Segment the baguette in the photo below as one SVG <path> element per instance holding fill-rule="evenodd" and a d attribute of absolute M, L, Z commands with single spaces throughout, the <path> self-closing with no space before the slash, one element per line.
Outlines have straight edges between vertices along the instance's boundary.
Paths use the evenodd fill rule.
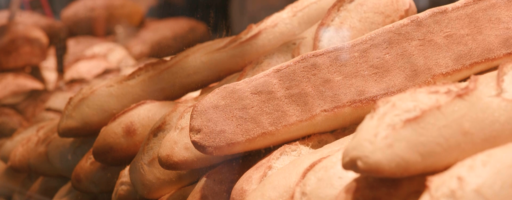
<path fill-rule="evenodd" d="M 45 110 L 49 110 L 54 111 L 61 112 L 63 111 L 65 106 L 69 100 L 74 94 L 74 92 L 66 91 L 54 91 L 49 98 L 45 103 Z"/>
<path fill-rule="evenodd" d="M 18 172 L 14 170 L 3 162 L 0 162 L 0 198 L 10 199 L 22 184 L 24 179 L 28 176 L 27 174 Z"/>
<path fill-rule="evenodd" d="M 71 182 L 73 187 L 80 192 L 96 194 L 109 193 L 113 192 L 116 182 L 120 173 L 124 166 L 111 166 L 105 165 L 100 163 L 95 160 L 92 154 L 92 148 L 85 155 L 76 166 L 73 171 L 71 178 Z"/>
<path fill-rule="evenodd" d="M 54 137 L 48 145 L 47 150 L 47 154 L 46 156 L 54 167 L 57 168 L 61 175 L 70 179 L 73 171 L 79 162 L 93 145 L 95 138 L 68 138 Z"/>
<path fill-rule="evenodd" d="M 28 125 L 28 122 L 16 111 L 8 107 L 0 107 L 0 138 L 5 138 L 9 137 L 19 129 Z"/>
<path fill-rule="evenodd" d="M 192 184 L 194 185 L 187 186 L 179 189 L 158 199 L 159 200 L 187 200 L 190 194 L 194 188 L 195 188 L 196 184 Z"/>
<path fill-rule="evenodd" d="M 512 180 L 509 178 L 512 173 L 511 169 L 512 163 L 510 159 L 502 159 L 510 157 L 512 150 L 512 144 L 510 143 L 481 152 L 466 159 L 456 164 L 447 170 L 438 174 L 428 177 L 427 185 L 427 189 L 419 199 L 421 200 L 442 199 L 462 200 L 469 199 L 487 199 L 502 200 L 511 199 L 512 191 L 508 189 L 512 187 Z"/>
<path fill-rule="evenodd" d="M 150 129 L 157 120 L 170 110 L 175 107 L 175 103 L 171 101 L 144 101 L 133 105 L 115 116 L 100 132 L 93 146 L 93 153 L 94 157 L 98 162 L 110 165 L 126 165 L 131 162 L 139 150 Z"/>
<path fill-rule="evenodd" d="M 22 199 L 30 200 L 34 200 L 46 198 L 46 199 L 50 199 L 57 193 L 59 189 L 63 186 L 69 181 L 67 178 L 51 177 L 39 177 L 30 187 L 28 190 L 26 196 Z"/>
<path fill-rule="evenodd" d="M 174 55 L 184 50 L 185 49 L 206 41 L 211 37 L 207 25 L 200 21 L 191 18 L 183 17 L 174 17 L 172 18 L 164 18 L 166 19 L 152 21 L 148 23 L 138 32 L 136 36 L 129 41 L 126 45 L 127 50 L 129 51 L 134 58 L 139 59 L 150 57 L 162 58 L 167 56 Z"/>
<path fill-rule="evenodd" d="M 14 106 L 14 108 L 20 112 L 28 121 L 32 123 L 36 122 L 35 119 L 36 117 L 45 111 L 45 104 L 50 97 L 51 97 L 51 93 L 46 91 L 33 91 L 29 93 L 28 92 L 28 96 L 25 99 Z"/>
<path fill-rule="evenodd" d="M 142 23 L 145 13 L 144 9 L 136 3 L 129 0 L 111 0 L 107 1 L 101 0 L 81 0 L 79 1 L 75 1 L 66 6 L 61 12 L 61 20 L 68 28 L 71 35 L 92 35 L 102 37 L 114 33 L 115 26 L 124 25 L 135 27 Z"/>
<path fill-rule="evenodd" d="M 46 34 L 42 30 L 35 26 L 19 23 L 7 23 L 9 24 L 0 25 L 0 34 L 2 39 L 0 41 L 0 70 L 10 70 L 23 68 L 29 66 L 36 66 L 46 58 L 47 50 L 49 44 L 49 40 Z"/>
<path fill-rule="evenodd" d="M 163 169 L 158 162 L 157 154 L 163 140 L 169 131 L 164 128 L 176 124 L 181 113 L 187 108 L 194 104 L 196 100 L 191 100 L 180 103 L 163 116 L 155 124 L 151 129 L 135 158 L 131 162 L 129 170 L 131 180 L 135 189 L 142 197 L 150 199 L 156 199 L 185 186 L 189 185 L 195 182 L 209 170 L 204 168 L 185 171 L 171 171 Z"/>
<path fill-rule="evenodd" d="M 476 0 L 465 0 L 444 7 L 436 8 L 385 27 L 347 44 L 304 55 L 255 77 L 217 89 L 197 103 L 191 115 L 190 135 L 194 146 L 203 153 L 213 155 L 228 155 L 262 148 L 287 142 L 314 133 L 329 131 L 362 121 L 365 115 L 370 112 L 376 100 L 405 90 L 418 85 L 461 80 L 475 73 L 495 67 L 505 60 L 512 57 L 512 28 L 507 20 L 512 18 L 512 2 L 501 0 L 480 1 Z M 473 50 L 467 46 L 479 48 Z"/>
<path fill-rule="evenodd" d="M 249 26 L 247 30 L 236 36 L 212 41 L 198 45 L 179 54 L 173 60 L 149 67 L 145 67 L 137 70 L 128 76 L 112 80 L 96 88 L 91 87 L 83 90 L 72 99 L 64 112 L 59 128 L 60 134 L 73 133 L 83 135 L 94 134 L 110 120 L 116 114 L 134 103 L 149 99 L 158 100 L 174 100 L 189 92 L 197 90 L 219 81 L 223 78 L 240 70 L 250 62 L 268 53 L 303 32 L 322 18 L 333 0 L 304 0 L 298 1 L 254 26 Z M 284 19 L 288 23 L 281 23 Z M 116 98 L 116 101 L 109 101 Z"/>
<path fill-rule="evenodd" d="M 0 150 L 0 159 L 5 163 L 7 163 L 14 148 L 15 148 L 23 141 L 31 136 L 33 136 L 39 129 L 44 128 L 46 124 L 43 122 L 39 123 L 36 123 L 24 129 L 21 129 L 14 133 L 5 143 Z"/>
<path fill-rule="evenodd" d="M 61 188 L 59 190 L 55 195 L 52 200 L 109 200 L 111 195 L 107 194 L 89 194 L 80 192 L 73 188 L 71 182 L 69 182 L 66 184 Z"/>
<path fill-rule="evenodd" d="M 3 89 L 0 92 L 0 104 L 16 104 L 20 102 L 26 98 L 30 91 L 37 90 L 44 90 L 44 85 L 39 81 L 33 77 L 28 74 L 20 72 L 8 72 L 6 73 L 0 73 L 0 85 Z"/>
<path fill-rule="evenodd" d="M 112 200 L 145 200 L 145 198 L 141 197 L 137 192 L 134 187 L 131 181 L 129 174 L 129 165 L 121 171 L 117 180 L 116 183 L 114 190 L 112 194 Z"/>
<path fill-rule="evenodd" d="M 376 110 L 367 117 L 358 129 L 356 135 L 344 155 L 343 160 L 343 167 L 363 174 L 386 177 L 402 177 L 441 171 L 463 159 L 484 150 L 504 144 L 512 141 L 512 125 L 508 122 L 512 117 L 509 113 L 512 109 L 512 95 L 507 91 L 512 91 L 512 87 L 508 81 L 512 79 L 512 63 L 508 63 L 501 66 L 497 72 L 491 72 L 481 76 L 473 77 L 468 82 L 414 89 L 379 102 Z"/>
<path fill-rule="evenodd" d="M 204 175 L 198 182 L 190 194 L 187 200 L 206 200 L 210 199 L 215 200 L 229 200 L 232 192 L 233 188 L 242 175 L 267 154 L 269 154 L 265 151 L 261 152 L 258 151 L 251 154 L 247 155 L 227 161 L 221 164 Z"/>
<path fill-rule="evenodd" d="M 307 155 L 324 146 L 350 134 L 355 130 L 355 127 L 351 127 L 344 130 L 336 131 L 329 133 L 316 134 L 292 143 L 284 145 L 273 152 L 268 156 L 260 161 L 245 173 L 241 177 L 233 188 L 231 195 L 231 200 L 242 200 L 246 199 L 248 194 L 255 190 L 264 180 L 283 167 L 288 165 L 291 162 L 299 158 Z"/>

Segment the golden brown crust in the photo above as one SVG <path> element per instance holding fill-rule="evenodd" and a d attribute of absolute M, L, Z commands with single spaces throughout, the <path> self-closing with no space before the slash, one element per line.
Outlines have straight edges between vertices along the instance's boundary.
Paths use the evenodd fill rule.
<path fill-rule="evenodd" d="M 507 20 L 512 14 L 508 11 L 512 6 L 512 2 L 500 0 L 484 1 L 474 1 L 468 0 L 425 12 L 380 29 L 348 44 L 305 55 L 255 77 L 217 89 L 199 102 L 195 107 L 191 117 L 191 138 L 194 146 L 204 153 L 215 155 L 224 155 L 247 151 L 281 143 L 314 133 L 336 129 L 362 120 L 376 100 L 405 90 L 414 86 L 442 81 L 455 81 L 460 80 L 472 74 L 495 66 L 512 56 L 512 36 L 508 33 L 512 30 Z"/>
<path fill-rule="evenodd" d="M 150 22 L 145 24 L 135 37 L 130 40 L 126 45 L 126 47 L 133 57 L 137 59 L 152 57 L 160 58 L 176 54 L 196 44 L 206 41 L 210 38 L 210 34 L 207 25 L 194 19 L 185 17 L 176 17 L 172 18 L 167 18 Z"/>

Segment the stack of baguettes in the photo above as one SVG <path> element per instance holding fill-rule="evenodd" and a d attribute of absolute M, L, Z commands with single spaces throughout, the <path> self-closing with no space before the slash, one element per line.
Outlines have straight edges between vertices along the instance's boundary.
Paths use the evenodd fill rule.
<path fill-rule="evenodd" d="M 236 36 L 215 40 L 192 47 L 168 60 L 152 62 L 130 74 L 87 86 L 69 100 L 60 118 L 28 127 L 4 144 L 0 152 L 0 157 L 8 161 L 7 167 L 0 165 L 0 180 L 7 180 L 18 185 L 31 184 L 30 191 L 56 190 L 55 199 L 131 199 L 405 199 L 512 199 L 512 182 L 506 175 L 512 173 L 512 163 L 505 158 L 512 150 L 509 120 L 512 106 L 512 0 L 466 0 L 417 14 L 413 0 L 300 0 Z M 13 168 L 45 176 L 32 183 L 24 183 L 38 177 L 11 176 Z"/>

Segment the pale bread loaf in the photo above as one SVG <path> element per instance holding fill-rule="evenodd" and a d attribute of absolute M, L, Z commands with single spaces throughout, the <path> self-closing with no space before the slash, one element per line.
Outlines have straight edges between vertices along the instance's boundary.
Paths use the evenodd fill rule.
<path fill-rule="evenodd" d="M 116 183 L 114 190 L 112 194 L 112 200 L 145 200 L 145 198 L 141 197 L 137 192 L 134 187 L 131 181 L 129 174 L 129 165 L 121 171 L 117 180 Z"/>
<path fill-rule="evenodd" d="M 386 177 L 403 177 L 440 171 L 445 169 L 459 161 L 483 150 L 504 144 L 512 141 L 512 125 L 508 122 L 512 117 L 511 113 L 512 87 L 512 62 L 501 66 L 498 71 L 488 73 L 484 75 L 473 77 L 468 82 L 414 89 L 401 94 L 379 101 L 376 110 L 367 116 L 356 132 L 354 139 L 344 154 L 343 161 L 343 167 L 364 174 Z"/>
<path fill-rule="evenodd" d="M 65 178 L 55 177 L 39 177 L 30 187 L 27 191 L 27 193 L 23 199 L 30 200 L 47 199 L 51 199 L 57 193 L 59 189 L 67 183 L 68 183 L 69 179 Z"/>
<path fill-rule="evenodd" d="M 28 125 L 28 122 L 15 110 L 11 108 L 7 107 L 0 107 L 0 138 L 5 138 L 9 137 L 15 133 L 18 129 Z"/>
<path fill-rule="evenodd" d="M 472 74 L 492 68 L 512 57 L 512 28 L 507 20 L 512 17 L 512 2 L 501 0 L 482 1 L 474 0 L 465 0 L 451 5 L 433 9 L 377 30 L 348 44 L 306 54 L 255 77 L 219 88 L 197 103 L 191 115 L 191 139 L 195 147 L 201 152 L 212 155 L 228 155 L 262 148 L 287 142 L 313 133 L 324 132 L 360 122 L 373 106 L 376 100 L 405 90 L 414 86 L 444 81 L 457 81 L 465 78 Z"/>
<path fill-rule="evenodd" d="M 109 193 L 113 191 L 118 177 L 120 173 L 124 166 L 110 166 L 97 162 L 94 158 L 92 154 L 92 148 L 85 155 L 76 166 L 73 171 L 71 178 L 71 182 L 73 187 L 80 192 L 96 194 Z"/>
<path fill-rule="evenodd" d="M 59 134 L 73 133 L 80 135 L 94 134 L 110 120 L 116 114 L 134 103 L 149 99 L 158 100 L 171 100 L 176 99 L 191 91 L 197 90 L 207 86 L 243 69 L 245 65 L 268 53 L 282 44 L 292 39 L 319 21 L 325 14 L 333 0 L 302 0 L 292 4 L 283 10 L 267 18 L 258 24 L 249 26 L 247 30 L 236 36 L 212 41 L 198 45 L 179 54 L 172 60 L 150 68 L 142 68 L 125 77 L 112 80 L 96 88 L 91 87 L 83 90 L 72 99 L 64 112 L 59 128 Z M 116 98 L 116 101 L 108 101 Z"/>
<path fill-rule="evenodd" d="M 189 185 L 197 181 L 202 176 L 209 170 L 203 168 L 185 171 L 171 171 L 163 169 L 158 162 L 158 151 L 161 146 L 162 141 L 169 132 L 165 127 L 173 126 L 178 121 L 178 117 L 182 114 L 184 110 L 194 104 L 196 100 L 190 100 L 188 101 L 181 102 L 158 120 L 151 129 L 135 158 L 132 161 L 129 168 L 130 178 L 135 189 L 142 197 L 150 199 L 156 199 L 185 186 Z"/>
<path fill-rule="evenodd" d="M 231 200 L 242 200 L 246 199 L 248 194 L 252 192 L 257 187 L 267 178 L 277 171 L 291 162 L 303 156 L 307 155 L 324 146 L 350 134 L 356 129 L 352 126 L 351 130 L 340 131 L 336 131 L 329 133 L 316 134 L 292 143 L 284 145 L 273 152 L 270 155 L 263 159 L 246 172 L 237 182 L 232 191 L 231 196 Z"/>
<path fill-rule="evenodd" d="M 169 101 L 144 101 L 133 105 L 116 115 L 106 126 L 102 128 L 93 146 L 93 154 L 95 159 L 99 162 L 109 165 L 126 165 L 130 163 L 139 150 L 150 129 L 155 123 L 159 119 L 166 113 L 174 107 L 176 103 Z"/>
<path fill-rule="evenodd" d="M 427 184 L 427 189 L 419 199 L 424 200 L 442 199 L 461 200 L 483 199 L 504 200 L 510 199 L 512 192 L 510 189 L 512 186 L 512 179 L 508 178 L 512 175 L 512 160 L 509 159 L 512 152 L 512 144 L 509 143 L 504 145 L 487 150 L 479 153 L 461 161 L 445 171 L 435 175 L 428 177 Z"/>

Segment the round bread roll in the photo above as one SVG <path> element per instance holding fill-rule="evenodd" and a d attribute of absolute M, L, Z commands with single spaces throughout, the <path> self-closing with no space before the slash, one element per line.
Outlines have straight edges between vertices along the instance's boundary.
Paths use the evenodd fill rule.
<path fill-rule="evenodd" d="M 109 193 L 113 191 L 117 180 L 120 173 L 124 166 L 111 166 L 105 165 L 100 163 L 95 160 L 92 154 L 92 150 L 91 148 L 80 161 L 77 165 L 73 171 L 71 178 L 71 182 L 74 188 L 79 191 L 86 193 L 99 194 L 105 193 Z"/>
<path fill-rule="evenodd" d="M 61 20 L 69 29 L 71 35 L 84 35 L 105 36 L 114 32 L 115 26 L 120 25 L 136 26 L 140 25 L 143 19 L 145 12 L 141 6 L 129 0 L 80 0 L 73 2 L 64 8 L 61 13 Z"/>
<path fill-rule="evenodd" d="M 167 56 L 174 55 L 190 47 L 208 40 L 210 38 L 210 34 L 207 25 L 200 21 L 191 18 L 183 17 L 174 17 L 172 18 L 168 18 L 152 21 L 145 24 L 135 37 L 130 40 L 126 45 L 126 47 L 133 57 L 137 59 L 140 59 L 148 57 L 162 58 Z"/>
<path fill-rule="evenodd" d="M 512 144 L 509 143 L 504 145 L 487 150 L 479 153 L 461 161 L 445 171 L 435 175 L 428 177 L 427 185 L 427 189 L 419 199 L 422 200 L 447 199 L 456 200 L 479 199 L 485 199 L 504 200 L 512 198 L 512 191 L 508 188 L 512 188 L 512 179 L 508 178 L 512 175 L 512 160 L 508 159 L 512 153 Z"/>
<path fill-rule="evenodd" d="M 161 118 L 167 112 L 175 107 L 175 103 L 171 101 L 143 101 L 131 106 L 115 116 L 106 126 L 102 128 L 93 146 L 93 154 L 95 159 L 99 162 L 109 165 L 127 165 L 132 161 L 150 130 L 157 120 Z"/>
<path fill-rule="evenodd" d="M 0 70 L 10 70 L 33 66 L 36 66 L 46 58 L 47 50 L 49 43 L 47 35 L 38 27 L 20 23 L 7 23 L 9 24 L 0 25 Z"/>
<path fill-rule="evenodd" d="M 28 122 L 16 111 L 8 107 L 0 107 L 0 138 L 5 138 L 9 137 L 20 128 L 21 128 L 28 125 Z"/>
<path fill-rule="evenodd" d="M 375 111 L 368 115 L 358 128 L 353 140 L 345 152 L 343 158 L 343 164 L 344 168 L 368 175 L 384 177 L 403 177 L 441 171 L 461 160 L 481 151 L 507 143 L 512 141 L 512 124 L 508 122 L 512 117 L 512 62 L 501 66 L 499 70 L 471 78 L 468 82 L 414 89 L 383 100 L 379 102 Z"/>

